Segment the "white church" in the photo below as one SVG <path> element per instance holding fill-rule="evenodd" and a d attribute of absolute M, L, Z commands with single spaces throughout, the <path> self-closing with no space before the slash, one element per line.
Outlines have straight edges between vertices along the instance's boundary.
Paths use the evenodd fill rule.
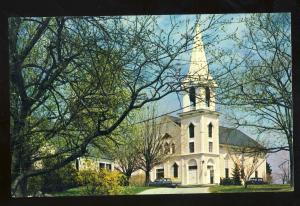
<path fill-rule="evenodd" d="M 234 163 L 231 157 L 228 153 L 228 148 L 239 147 L 255 146 L 259 145 L 256 141 L 237 129 L 223 127 L 219 125 L 219 120 L 220 114 L 216 111 L 215 98 L 215 90 L 217 86 L 209 71 L 201 35 L 199 25 L 196 29 L 197 36 L 195 37 L 194 44 L 191 55 L 191 61 L 187 75 L 185 79 L 186 92 L 183 96 L 183 112 L 177 117 L 166 115 L 160 120 L 161 132 L 165 139 L 163 149 L 169 156 L 166 162 L 153 168 L 150 174 L 151 181 L 162 177 L 171 178 L 179 182 L 183 185 L 214 184 L 220 183 L 220 178 L 227 178 L 232 176 L 232 171 L 234 168 Z M 266 175 L 266 159 L 262 157 L 261 162 L 250 177 L 260 177 L 265 179 Z"/>

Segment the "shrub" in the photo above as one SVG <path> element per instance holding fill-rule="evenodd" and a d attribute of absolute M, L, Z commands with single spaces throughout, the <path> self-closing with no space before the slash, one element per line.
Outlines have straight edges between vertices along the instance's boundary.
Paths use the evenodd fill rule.
<path fill-rule="evenodd" d="M 72 164 L 69 164 L 57 170 L 51 172 L 45 175 L 43 175 L 43 181 L 42 192 L 57 192 L 65 190 L 73 187 L 78 186 L 76 179 L 77 179 L 77 171 Z M 50 164 L 52 163 L 47 163 Z"/>
<path fill-rule="evenodd" d="M 235 183 L 233 179 L 229 178 L 221 178 L 220 181 L 220 185 L 235 185 Z"/>
<path fill-rule="evenodd" d="M 102 170 L 98 171 L 95 169 L 83 169 L 78 172 L 77 180 L 80 185 L 84 186 L 84 187 L 83 191 L 84 195 L 114 195 L 119 194 L 123 192 L 122 182 L 124 179 L 124 175 L 117 171 L 111 171 L 104 169 L 100 169 Z"/>

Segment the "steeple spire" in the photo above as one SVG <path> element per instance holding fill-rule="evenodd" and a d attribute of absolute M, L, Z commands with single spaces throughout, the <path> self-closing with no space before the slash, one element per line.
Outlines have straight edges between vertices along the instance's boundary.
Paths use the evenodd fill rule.
<path fill-rule="evenodd" d="M 209 73 L 207 60 L 206 57 L 204 49 L 204 45 L 202 39 L 201 31 L 200 26 L 201 25 L 197 24 L 195 30 L 195 35 L 193 48 L 191 52 L 190 66 L 188 72 L 188 76 L 195 80 L 195 79 L 203 81 L 207 80 L 212 79 L 212 78 Z"/>

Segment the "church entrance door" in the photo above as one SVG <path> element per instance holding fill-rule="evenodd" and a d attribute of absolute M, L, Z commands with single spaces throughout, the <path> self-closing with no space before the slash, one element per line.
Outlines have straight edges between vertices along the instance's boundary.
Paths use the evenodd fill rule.
<path fill-rule="evenodd" d="M 197 164 L 195 160 L 193 159 L 189 161 L 188 166 L 189 164 L 188 169 L 188 184 L 193 185 L 193 184 L 197 184 Z"/>

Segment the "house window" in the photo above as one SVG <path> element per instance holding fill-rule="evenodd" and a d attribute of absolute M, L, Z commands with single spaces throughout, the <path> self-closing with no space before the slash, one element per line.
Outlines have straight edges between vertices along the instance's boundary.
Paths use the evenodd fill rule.
<path fill-rule="evenodd" d="M 156 169 L 156 179 L 164 178 L 164 169 Z"/>
<path fill-rule="evenodd" d="M 225 168 L 225 178 L 229 178 L 229 168 Z"/>
<path fill-rule="evenodd" d="M 106 164 L 106 169 L 107 169 L 111 171 L 112 169 L 111 164 Z"/>
<path fill-rule="evenodd" d="M 205 90 L 205 98 L 206 106 L 209 107 L 210 105 L 210 91 L 209 87 L 206 87 Z"/>
<path fill-rule="evenodd" d="M 212 128 L 213 126 L 211 122 L 208 126 L 208 137 L 212 137 Z"/>
<path fill-rule="evenodd" d="M 189 126 L 189 136 L 190 138 L 194 138 L 194 125 L 191 123 Z"/>
<path fill-rule="evenodd" d="M 258 171 L 255 171 L 255 178 L 258 178 Z"/>
<path fill-rule="evenodd" d="M 211 142 L 209 142 L 209 152 L 212 152 L 213 150 L 213 143 Z"/>
<path fill-rule="evenodd" d="M 105 163 L 99 163 L 99 167 L 100 169 L 104 169 L 105 167 Z"/>
<path fill-rule="evenodd" d="M 196 100 L 195 87 L 190 87 L 189 91 L 189 95 L 190 101 L 192 106 L 195 107 L 196 105 Z"/>
<path fill-rule="evenodd" d="M 173 177 L 176 178 L 178 177 L 178 165 L 175 163 L 174 162 L 173 169 Z"/>
<path fill-rule="evenodd" d="M 176 144 L 172 143 L 172 153 L 175 154 L 176 148 L 175 149 L 175 145 Z"/>
<path fill-rule="evenodd" d="M 76 170 L 79 170 L 79 160 L 77 159 L 76 158 L 75 163 Z"/>
<path fill-rule="evenodd" d="M 190 153 L 194 153 L 194 142 L 190 142 L 189 145 L 189 149 Z"/>

